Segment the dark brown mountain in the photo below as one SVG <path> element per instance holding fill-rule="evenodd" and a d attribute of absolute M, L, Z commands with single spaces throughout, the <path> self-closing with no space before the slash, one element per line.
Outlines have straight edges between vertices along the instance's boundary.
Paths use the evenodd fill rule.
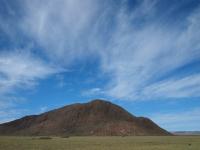
<path fill-rule="evenodd" d="M 80 135 L 97 135 L 101 136 L 124 135 L 171 135 L 170 133 L 163 129 L 147 118 L 134 116 L 119 106 L 106 101 L 100 100 L 94 100 L 90 102 L 82 104 L 76 104 L 70 105 L 57 109 L 38 115 L 27 116 L 17 120 L 6 123 L 0 125 L 0 135 L 60 135 L 58 136 L 67 135 L 73 136 Z"/>

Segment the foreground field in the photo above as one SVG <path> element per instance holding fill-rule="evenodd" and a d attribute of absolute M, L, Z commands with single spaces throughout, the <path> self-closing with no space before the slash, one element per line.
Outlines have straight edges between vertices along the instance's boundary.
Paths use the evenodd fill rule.
<path fill-rule="evenodd" d="M 0 150 L 196 150 L 200 149 L 200 136 L 181 136 L 159 137 L 152 137 L 148 136 L 144 137 L 140 136 L 141 137 L 76 137 L 64 138 L 54 137 L 51 139 L 41 139 L 38 137 L 6 137 L 2 136 L 1 138 L 0 136 Z"/>

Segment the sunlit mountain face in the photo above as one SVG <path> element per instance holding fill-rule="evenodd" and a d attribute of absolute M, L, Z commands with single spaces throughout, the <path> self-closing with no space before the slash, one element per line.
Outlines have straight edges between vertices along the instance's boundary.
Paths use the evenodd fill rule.
<path fill-rule="evenodd" d="M 38 114 L 68 104 L 86 102 L 92 99 L 100 98 L 108 100 L 118 104 L 137 116 L 147 116 L 162 127 L 170 131 L 185 130 L 195 131 L 199 130 L 200 116 L 200 32 L 200 0 L 182 0 L 178 1 L 174 0 L 96 0 L 36 0 L 32 1 L 20 0 L 0 0 L 0 123 L 16 119 L 29 114 Z"/>

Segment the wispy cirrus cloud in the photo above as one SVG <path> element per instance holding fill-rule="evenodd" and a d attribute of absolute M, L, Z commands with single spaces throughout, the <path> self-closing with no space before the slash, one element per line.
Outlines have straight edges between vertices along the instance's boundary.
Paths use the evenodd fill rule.
<path fill-rule="evenodd" d="M 178 131 L 191 130 L 196 131 L 194 130 L 199 130 L 200 116 L 200 108 L 196 107 L 198 108 L 193 108 L 192 110 L 188 110 L 179 112 L 162 113 L 158 113 L 150 115 L 149 117 L 151 117 L 153 121 L 154 121 L 160 125 L 164 128 L 168 129 L 170 131 Z"/>
<path fill-rule="evenodd" d="M 48 1 L 44 1 L 42 2 L 37 0 L 33 2 L 26 1 L 24 7 L 25 14 L 23 18 L 21 26 L 24 32 L 35 40 L 43 49 L 47 56 L 51 57 L 51 61 L 57 61 L 65 65 L 70 63 L 78 58 L 85 57 L 90 53 L 90 39 L 88 39 L 91 33 L 91 28 L 95 23 L 94 21 L 96 17 L 98 18 L 97 12 L 99 11 L 100 6 L 98 6 L 99 2 L 96 0 L 85 0 L 84 3 L 80 0 L 64 0 L 56 1 L 52 0 Z"/>
<path fill-rule="evenodd" d="M 17 118 L 23 114 L 28 112 L 28 110 L 16 107 L 20 104 L 24 103 L 26 100 L 25 98 L 12 96 L 4 95 L 1 94 L 0 97 L 0 123 L 8 122 L 9 121 L 13 120 Z"/>
<path fill-rule="evenodd" d="M 182 95 L 182 97 L 188 97 L 191 93 L 197 96 L 199 84 L 193 85 L 193 92 L 187 91 L 189 84 L 185 82 L 191 82 L 192 78 L 183 76 L 176 80 L 172 77 L 159 82 L 155 79 L 159 79 L 191 62 L 199 60 L 200 56 L 200 34 L 198 28 L 200 24 L 199 18 L 200 14 L 199 7 L 184 16 L 174 24 L 173 22 L 166 23 L 170 14 L 172 15 L 175 10 L 179 8 L 175 5 L 165 13 L 159 16 L 159 1 L 140 1 L 133 10 L 128 10 L 127 1 L 122 1 L 117 10 L 109 5 L 104 5 L 96 1 L 87 0 L 84 4 L 79 1 L 72 1 L 68 0 L 57 3 L 54 1 L 49 1 L 48 4 L 36 1 L 32 3 L 28 2 L 24 22 L 26 32 L 36 40 L 39 44 L 43 46 L 48 55 L 57 56 L 53 58 L 65 63 L 72 63 L 78 59 L 84 59 L 93 55 L 97 55 L 100 59 L 102 72 L 104 73 L 111 74 L 112 78 L 104 88 L 104 94 L 120 99 L 147 99 L 157 98 L 158 95 L 163 95 L 163 97 L 176 97 Z M 172 94 L 168 95 L 161 92 L 163 91 L 168 93 L 169 87 L 164 88 L 164 84 L 168 84 L 173 81 L 177 83 L 184 82 L 184 90 L 178 87 L 174 84 L 173 92 L 178 95 Z M 164 89 L 151 92 L 154 89 L 162 87 Z M 107 27 L 112 24 L 113 29 L 107 30 Z M 111 1 L 104 4 L 113 3 Z M 197 78 L 198 74 L 194 76 Z"/>
<path fill-rule="evenodd" d="M 189 98 L 200 97 L 200 88 L 199 90 L 200 84 L 200 75 L 198 74 L 194 74 L 196 75 L 192 75 L 180 78 L 181 79 L 170 79 L 159 82 L 156 82 L 156 83 L 146 87 L 143 91 L 143 97 L 152 98 L 150 97 L 164 98 Z"/>
<path fill-rule="evenodd" d="M 12 120 L 20 116 L 26 112 L 29 112 L 26 110 L 21 108 L 17 108 L 18 105 L 25 102 L 25 99 L 21 97 L 15 95 L 16 91 L 20 89 L 26 90 L 29 89 L 35 88 L 39 82 L 39 80 L 47 78 L 50 76 L 64 71 L 64 70 L 59 67 L 57 67 L 46 62 L 30 53 L 19 50 L 9 52 L 7 51 L 0 52 L 0 113 L 1 117 L 0 118 L 0 122 L 4 122 Z"/>
<path fill-rule="evenodd" d="M 119 99 L 130 99 L 134 100 L 147 99 L 156 99 L 159 94 L 159 98 L 164 98 L 169 97 L 174 98 L 180 96 L 182 97 L 199 96 L 199 73 L 193 76 L 187 75 L 181 77 L 178 71 L 174 76 L 168 77 L 166 80 L 164 77 L 174 71 L 194 61 L 198 61 L 200 58 L 200 51 L 199 40 L 200 34 L 198 28 L 200 24 L 199 18 L 200 14 L 199 8 L 195 10 L 189 15 L 177 23 L 176 26 L 169 24 L 167 26 L 162 22 L 156 19 L 158 16 L 154 14 L 157 5 L 150 5 L 150 9 L 145 8 L 149 5 L 141 5 L 141 9 L 143 13 L 136 13 L 138 18 L 142 18 L 144 13 L 144 10 L 147 9 L 147 16 L 153 17 L 155 21 L 150 20 L 144 23 L 138 28 L 137 20 L 133 17 L 126 14 L 122 13 L 123 18 L 118 19 L 119 25 L 112 39 L 112 41 L 107 48 L 107 52 L 103 53 L 103 70 L 107 71 L 113 75 L 113 77 L 108 87 L 108 94 Z M 185 24 L 184 28 L 180 28 L 180 24 Z M 164 78 L 163 81 L 159 82 L 159 78 Z M 156 87 L 158 91 L 153 91 Z M 154 89 L 150 88 L 154 86 Z M 132 15 L 134 16 L 134 11 Z"/>
<path fill-rule="evenodd" d="M 161 2 L 156 0 L 145 1 L 134 1 L 133 7 L 129 6 L 129 1 L 123 0 L 118 2 L 110 0 L 109 1 L 87 0 L 83 2 L 79 0 L 41 1 L 35 1 L 21 1 L 20 6 L 23 14 L 17 22 L 17 30 L 21 31 L 27 39 L 34 43 L 33 45 L 47 57 L 49 62 L 58 66 L 69 66 L 77 61 L 84 61 L 94 56 L 98 58 L 101 70 L 99 70 L 102 74 L 110 77 L 107 84 L 97 88 L 102 89 L 103 93 L 94 92 L 97 94 L 102 94 L 119 99 L 127 99 L 131 100 L 150 99 L 174 97 L 187 97 L 192 95 L 199 96 L 199 84 L 190 84 L 198 81 L 199 72 L 197 72 L 192 75 L 188 74 L 179 74 L 178 69 L 200 59 L 200 34 L 198 28 L 200 25 L 200 9 L 197 4 L 194 8 L 182 15 L 181 8 L 188 4 L 188 2 L 174 3 L 166 3 L 169 7 L 161 7 Z M 14 80 L 9 84 L 15 85 L 36 83 L 32 82 L 46 77 L 55 71 L 41 60 L 37 62 L 31 59 L 36 66 L 40 66 L 37 71 L 33 69 L 35 73 L 31 76 L 24 72 L 25 79 L 20 81 Z M 177 73 L 166 78 L 166 76 L 177 71 Z M 11 24 L 9 18 L 7 22 L 5 23 Z M 12 81 L 10 81 L 2 80 L 8 83 Z M 169 19 L 174 18 L 175 22 Z M 193 91 L 190 90 L 191 85 Z M 44 72 L 38 70 L 45 70 Z"/>
<path fill-rule="evenodd" d="M 100 88 L 93 88 L 89 89 L 82 91 L 81 95 L 84 96 L 97 96 L 105 94 L 104 93 L 104 91 Z"/>
<path fill-rule="evenodd" d="M 29 53 L 26 53 L 18 51 L 13 51 L 11 52 L 4 52 L 0 53 L 0 93 L 3 94 L 11 93 L 17 88 L 29 88 L 33 87 L 37 84 L 37 80 L 42 79 L 59 72 L 64 71 L 52 65 L 48 64 L 42 60 Z"/>

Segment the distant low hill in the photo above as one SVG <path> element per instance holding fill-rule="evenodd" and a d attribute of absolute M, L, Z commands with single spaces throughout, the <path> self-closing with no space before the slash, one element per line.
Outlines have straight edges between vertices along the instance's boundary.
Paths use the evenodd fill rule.
<path fill-rule="evenodd" d="M 175 135 L 200 135 L 200 131 L 177 131 L 172 133 Z"/>
<path fill-rule="evenodd" d="M 102 100 L 94 100 L 88 103 L 78 104 L 74 104 L 70 105 L 57 109 L 38 115 L 27 116 L 20 119 L 16 120 L 6 123 L 0 125 L 0 135 L 55 135 L 62 136 L 60 135 L 77 136 L 93 135 L 98 136 L 114 136 L 137 135 L 170 135 L 172 134 L 161 128 L 148 118 L 141 117 L 137 117 L 131 114 L 119 106 L 115 105 L 110 102 Z"/>

